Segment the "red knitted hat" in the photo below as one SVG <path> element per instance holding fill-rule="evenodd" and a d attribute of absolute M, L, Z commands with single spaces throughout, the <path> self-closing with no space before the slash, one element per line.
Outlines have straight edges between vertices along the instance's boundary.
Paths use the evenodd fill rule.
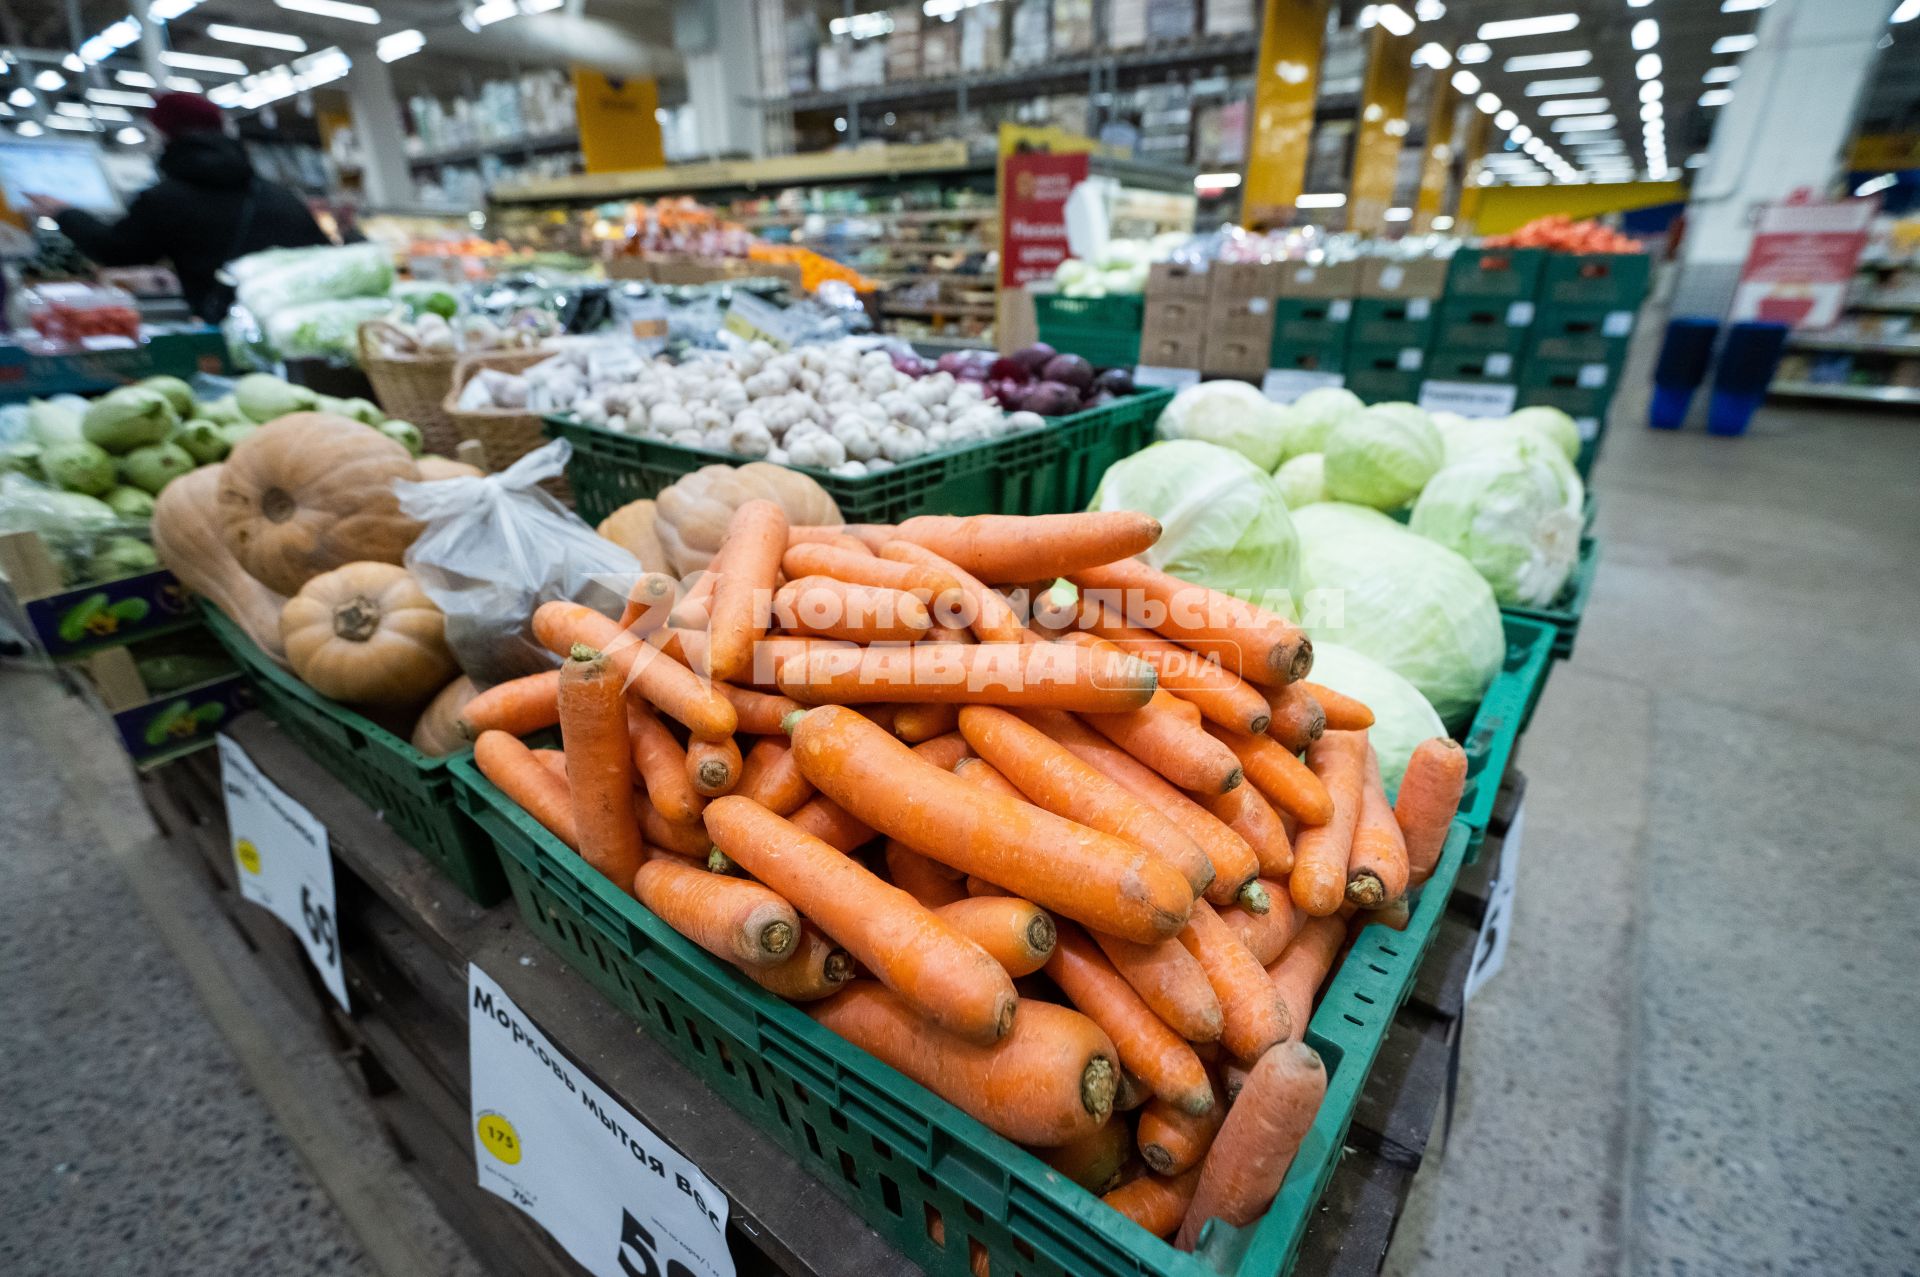
<path fill-rule="evenodd" d="M 198 94 L 174 91 L 160 96 L 151 110 L 149 118 L 154 127 L 164 136 L 170 139 L 186 133 L 207 131 L 218 132 L 222 127 L 221 109 L 206 97 Z"/>

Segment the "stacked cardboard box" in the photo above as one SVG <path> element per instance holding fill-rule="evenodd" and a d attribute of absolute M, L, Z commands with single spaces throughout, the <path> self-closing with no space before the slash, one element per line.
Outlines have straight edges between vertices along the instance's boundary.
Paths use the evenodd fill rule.
<path fill-rule="evenodd" d="M 1145 293 L 1140 363 L 1150 367 L 1200 369 L 1211 279 L 1207 269 L 1176 263 L 1160 263 L 1151 267 Z"/>

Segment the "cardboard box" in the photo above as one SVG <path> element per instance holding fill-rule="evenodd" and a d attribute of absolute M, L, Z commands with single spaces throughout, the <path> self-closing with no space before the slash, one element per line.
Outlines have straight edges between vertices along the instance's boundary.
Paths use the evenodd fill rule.
<path fill-rule="evenodd" d="M 1270 262 L 1239 263 L 1231 262 L 1216 262 L 1208 272 L 1210 279 L 1209 296 L 1217 307 L 1235 306 L 1254 299 L 1270 301 L 1283 293 L 1283 278 L 1289 271 L 1292 263 Z"/>
<path fill-rule="evenodd" d="M 1056 55 L 1086 52 L 1092 48 L 1095 35 L 1093 5 L 1092 0 L 1053 0 L 1052 11 L 1051 52 Z"/>
<path fill-rule="evenodd" d="M 940 78 L 958 74 L 961 69 L 961 29 L 958 22 L 935 21 L 927 25 L 920 34 L 920 75 L 929 78 Z"/>
<path fill-rule="evenodd" d="M 1204 301 L 1208 298 L 1212 281 L 1210 272 L 1205 265 L 1164 262 L 1151 265 L 1145 292 L 1148 302 L 1180 298 Z"/>
<path fill-rule="evenodd" d="M 1138 366 L 1200 369 L 1203 363 L 1204 336 L 1198 328 L 1182 331 L 1167 330 L 1153 331 L 1143 330 Z"/>
<path fill-rule="evenodd" d="M 1247 33 L 1254 29 L 1256 11 L 1252 0 L 1206 0 L 1204 19 L 1204 33 L 1209 36 L 1225 36 Z"/>
<path fill-rule="evenodd" d="M 1049 56 L 1050 0 L 1016 0 L 1011 21 L 1008 60 L 1014 66 L 1031 65 L 1045 62 Z"/>
<path fill-rule="evenodd" d="M 1198 20 L 1197 0 L 1146 0 L 1146 39 L 1153 42 L 1191 39 L 1195 35 Z"/>
<path fill-rule="evenodd" d="M 961 63 L 963 73 L 973 73 L 1000 69 L 1005 57 L 1004 5 L 999 3 L 979 5 L 964 11 L 961 16 Z"/>
<path fill-rule="evenodd" d="M 1108 12 L 1108 44 L 1116 49 L 1136 48 L 1146 44 L 1146 0 L 1110 0 Z"/>
<path fill-rule="evenodd" d="M 198 623 L 191 598 L 172 573 L 161 568 L 108 580 L 71 585 L 54 552 L 36 531 L 29 530 L 0 534 L 0 569 L 42 648 L 54 660 L 70 660 Z"/>
<path fill-rule="evenodd" d="M 1319 264 L 1297 261 L 1283 263 L 1284 270 L 1279 284 L 1278 295 L 1290 297 L 1351 298 L 1358 295 L 1360 263 L 1357 259 L 1329 264 Z"/>
<path fill-rule="evenodd" d="M 1269 366 L 1272 342 L 1271 314 L 1269 310 L 1264 317 L 1250 316 L 1238 321 L 1211 321 L 1205 333 L 1201 367 L 1210 376 L 1245 378 L 1258 381 Z"/>
<path fill-rule="evenodd" d="M 1436 299 L 1445 293 L 1449 269 L 1449 260 L 1429 257 L 1407 260 L 1380 258 L 1364 259 L 1361 265 L 1357 296 L 1368 298 L 1413 298 Z"/>

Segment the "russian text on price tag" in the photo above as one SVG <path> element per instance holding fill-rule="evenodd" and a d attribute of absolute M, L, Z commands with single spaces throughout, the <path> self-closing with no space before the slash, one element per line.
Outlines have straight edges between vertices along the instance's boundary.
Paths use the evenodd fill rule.
<path fill-rule="evenodd" d="M 735 290 L 723 319 L 723 327 L 745 341 L 764 341 L 782 351 L 790 349 L 794 338 L 793 325 L 782 308 L 748 292 Z"/>
<path fill-rule="evenodd" d="M 1517 398 L 1517 387 L 1512 384 L 1428 380 L 1421 384 L 1418 406 L 1429 413 L 1448 412 L 1470 418 L 1503 417 L 1513 413 Z"/>
<path fill-rule="evenodd" d="M 271 911 L 297 934 L 325 983 L 343 1009 L 350 1009 L 342 968 L 328 830 L 316 817 L 263 776 L 241 746 L 224 733 L 217 737 L 227 818 L 241 896 Z"/>
<path fill-rule="evenodd" d="M 1503 840 L 1501 860 L 1493 890 L 1489 897 L 1463 992 L 1463 1001 L 1470 1001 L 1484 984 L 1503 967 L 1510 938 L 1517 887 L 1518 865 L 1524 827 L 1525 808 L 1523 804 L 1513 815 Z"/>
<path fill-rule="evenodd" d="M 1310 391 L 1323 388 L 1339 388 L 1345 386 L 1343 373 L 1289 369 L 1270 369 L 1263 375 L 1262 390 L 1267 398 L 1278 404 L 1291 404 Z"/>
<path fill-rule="evenodd" d="M 478 965 L 469 964 L 470 1071 L 474 1149 L 480 1186 L 514 1204 L 543 1227 L 580 1264 L 598 1277 L 733 1277 L 736 1271 L 724 1237 L 730 1205 L 718 1186 L 580 1071 Z"/>

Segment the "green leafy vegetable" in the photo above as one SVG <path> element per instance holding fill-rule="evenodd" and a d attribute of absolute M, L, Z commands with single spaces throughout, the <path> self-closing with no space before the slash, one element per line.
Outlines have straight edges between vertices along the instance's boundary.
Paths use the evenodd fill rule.
<path fill-rule="evenodd" d="M 1242 454 L 1262 470 L 1271 473 L 1281 458 L 1285 412 L 1257 389 L 1243 382 L 1225 380 L 1200 383 L 1180 390 L 1162 412 L 1155 430 L 1161 440 L 1195 440 L 1230 448 Z"/>
<path fill-rule="evenodd" d="M 1360 504 L 1380 510 L 1395 510 L 1410 503 L 1441 465 L 1445 454 L 1442 439 L 1425 412 L 1411 403 L 1389 403 L 1372 406 L 1333 429 L 1327 444 L 1325 471 L 1327 491 L 1332 500 Z"/>
<path fill-rule="evenodd" d="M 1443 468 L 1428 484 L 1413 507 L 1409 529 L 1461 555 L 1482 575 L 1501 604 L 1540 607 L 1554 601 L 1577 559 L 1581 519 L 1566 507 L 1560 481 L 1544 459 L 1498 449 L 1485 451 Z"/>

